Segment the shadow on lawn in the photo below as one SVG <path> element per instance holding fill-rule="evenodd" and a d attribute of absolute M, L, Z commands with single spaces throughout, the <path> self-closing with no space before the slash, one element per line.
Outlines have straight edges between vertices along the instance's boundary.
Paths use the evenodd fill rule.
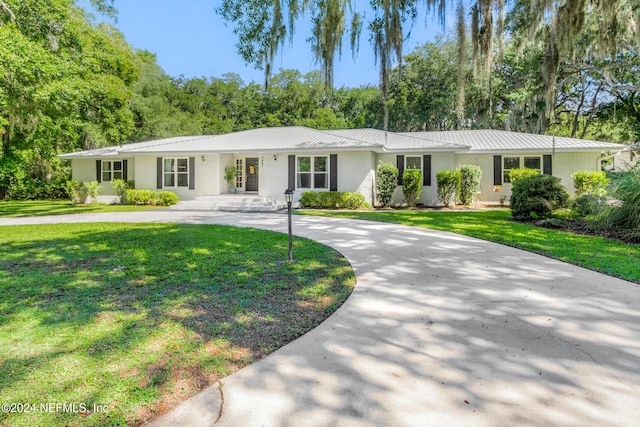
<path fill-rule="evenodd" d="M 292 264 L 286 263 L 287 235 L 264 231 L 208 225 L 200 226 L 168 224 L 136 225 L 110 224 L 76 224 L 61 238 L 44 236 L 55 226 L 25 229 L 26 238 L 5 244 L 0 259 L 1 306 L 0 331 L 28 329 L 28 334 L 0 359 L 0 395 L 29 379 L 40 366 L 55 373 L 61 383 L 41 392 L 51 396 L 93 380 L 100 382 L 103 372 L 73 375 L 70 381 L 59 373 L 67 358 L 88 358 L 117 371 L 106 374 L 124 377 L 129 388 L 123 394 L 130 400 L 145 389 L 158 388 L 192 373 L 199 377 L 192 387 L 201 388 L 207 385 L 208 379 L 222 376 L 285 344 L 318 324 L 346 299 L 355 283 L 350 265 L 337 253 L 305 239 L 295 239 L 297 262 Z M 35 398 L 23 395 L 30 402 Z M 116 399 L 105 394 L 104 399 Z"/>

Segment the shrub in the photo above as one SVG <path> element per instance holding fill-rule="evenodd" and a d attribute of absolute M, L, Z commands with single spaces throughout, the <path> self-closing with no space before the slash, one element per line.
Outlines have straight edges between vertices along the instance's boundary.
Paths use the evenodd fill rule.
<path fill-rule="evenodd" d="M 436 172 L 437 186 L 437 195 L 440 202 L 445 206 L 449 206 L 455 202 L 456 192 L 459 174 L 455 171 L 451 170 L 442 170 Z"/>
<path fill-rule="evenodd" d="M 86 191 L 87 195 L 93 199 L 97 198 L 102 189 L 99 182 L 97 181 L 92 181 L 88 182 L 84 182 L 83 184 Z"/>
<path fill-rule="evenodd" d="M 480 188 L 480 184 L 482 176 L 482 172 L 479 166 L 471 165 L 464 165 L 460 167 L 460 194 L 459 192 L 460 202 L 464 205 L 470 205 L 476 198 Z"/>
<path fill-rule="evenodd" d="M 402 188 L 406 203 L 411 207 L 416 205 L 421 195 L 422 189 L 422 174 L 420 170 L 414 169 L 406 169 L 403 174 L 403 183 Z"/>
<path fill-rule="evenodd" d="M 83 203 L 86 199 L 86 191 L 84 187 L 81 182 L 77 181 L 69 180 L 71 181 L 67 181 L 65 188 L 68 195 L 74 205 Z"/>
<path fill-rule="evenodd" d="M 609 180 L 604 171 L 579 171 L 581 172 L 576 172 L 572 175 L 576 196 L 588 195 L 605 196 Z"/>
<path fill-rule="evenodd" d="M 178 196 L 173 192 L 167 191 L 163 191 L 158 194 L 158 204 L 164 206 L 168 206 L 175 205 L 179 200 Z"/>
<path fill-rule="evenodd" d="M 116 194 L 119 198 L 120 199 L 119 203 L 122 204 L 126 204 L 126 195 L 128 187 L 128 183 L 125 181 L 121 179 L 114 179 L 112 182 L 112 186 L 114 189 Z"/>
<path fill-rule="evenodd" d="M 126 193 L 127 194 L 126 198 L 130 204 L 143 205 L 154 205 L 158 204 L 159 196 L 157 192 L 150 190 L 127 190 Z"/>
<path fill-rule="evenodd" d="M 547 218 L 551 216 L 553 210 L 568 206 L 569 200 L 569 195 L 566 189 L 562 186 L 559 178 L 548 175 L 539 175 L 521 179 L 512 187 L 511 204 L 511 210 L 513 217 L 519 220 L 529 220 L 534 219 Z"/>
<path fill-rule="evenodd" d="M 391 203 L 392 197 L 397 185 L 399 171 L 398 168 L 389 163 L 380 162 L 377 168 L 376 175 L 376 187 L 378 200 L 382 206 L 386 207 Z"/>
<path fill-rule="evenodd" d="M 640 230 L 640 166 L 636 166 L 635 168 L 628 172 L 622 174 L 612 181 L 610 189 L 611 194 L 618 202 L 608 210 L 604 216 L 604 226 L 615 231 L 618 230 L 628 230 L 635 231 L 635 239 L 640 238 L 638 231 Z"/>
<path fill-rule="evenodd" d="M 512 169 L 509 173 L 509 178 L 511 183 L 514 184 L 518 181 L 524 178 L 534 176 L 540 175 L 539 171 L 535 169 L 525 168 L 521 168 L 519 169 Z"/>
<path fill-rule="evenodd" d="M 338 207 L 340 208 L 354 210 L 364 208 L 367 204 L 364 195 L 358 192 L 343 192 L 340 198 Z"/>
<path fill-rule="evenodd" d="M 572 213 L 577 217 L 582 218 L 598 215 L 604 211 L 606 207 L 606 198 L 591 194 L 586 194 L 576 198 L 573 202 L 571 206 Z"/>
<path fill-rule="evenodd" d="M 368 206 L 363 195 L 357 192 L 336 192 L 332 191 L 326 192 L 318 192 L 308 191 L 302 193 L 300 200 L 300 206 L 304 208 L 341 209 L 359 209 Z"/>
<path fill-rule="evenodd" d="M 306 191 L 301 194 L 301 197 L 299 201 L 301 207 L 304 208 L 309 208 L 313 209 L 318 207 L 318 200 L 317 193 L 313 191 Z"/>

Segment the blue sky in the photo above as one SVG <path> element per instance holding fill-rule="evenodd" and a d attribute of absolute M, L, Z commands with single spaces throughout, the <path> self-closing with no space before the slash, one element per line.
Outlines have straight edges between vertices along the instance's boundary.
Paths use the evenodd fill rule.
<path fill-rule="evenodd" d="M 156 54 L 158 64 L 172 77 L 219 77 L 228 72 L 238 73 L 246 83 L 263 81 L 263 72 L 246 65 L 235 49 L 236 39 L 231 25 L 226 26 L 213 9 L 221 3 L 215 0 L 115 0 L 114 4 L 119 11 L 116 26 L 134 48 L 147 50 Z M 335 87 L 354 87 L 368 84 L 377 85 L 379 78 L 378 67 L 375 63 L 366 27 L 362 33 L 359 52 L 354 63 L 348 43 L 346 39 L 341 59 L 335 66 Z M 311 31 L 300 21 L 292 47 L 287 41 L 276 56 L 275 70 L 295 68 L 304 73 L 320 68 L 314 62 L 307 39 Z M 437 33 L 442 33 L 442 27 L 434 18 L 421 15 L 412 30 L 411 36 L 405 43 L 406 54 L 417 46 L 434 40 Z M 448 12 L 447 27 L 453 27 L 453 7 Z M 362 7 L 368 7 L 368 0 L 358 0 Z"/>

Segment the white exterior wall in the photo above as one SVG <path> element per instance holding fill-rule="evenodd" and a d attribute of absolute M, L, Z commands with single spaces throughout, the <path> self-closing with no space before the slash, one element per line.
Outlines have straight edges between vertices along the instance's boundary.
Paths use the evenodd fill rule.
<path fill-rule="evenodd" d="M 367 203 L 373 204 L 373 197 L 375 197 L 375 154 L 371 152 L 347 152 L 343 153 L 338 153 L 338 191 L 345 192 L 358 192 L 363 194 Z"/>
<path fill-rule="evenodd" d="M 273 202 L 285 204 L 284 192 L 288 189 L 288 154 L 278 153 L 268 153 L 250 157 L 259 157 L 259 166 L 258 170 L 259 176 L 259 190 L 258 194 L 263 197 L 270 197 Z M 300 196 L 296 190 L 295 198 L 297 202 Z"/>
<path fill-rule="evenodd" d="M 83 182 L 87 182 L 96 181 L 96 159 L 94 158 L 92 159 L 72 159 L 72 180 Z M 116 161 L 127 160 L 127 176 L 130 181 L 135 175 L 135 161 L 131 158 L 105 158 L 99 160 L 110 161 Z M 107 196 L 116 194 L 111 182 L 100 182 L 101 190 L 100 195 Z"/>
<path fill-rule="evenodd" d="M 478 201 L 489 202 L 499 202 L 501 197 L 510 198 L 512 186 L 510 183 L 505 183 L 500 187 L 499 191 L 494 191 L 494 171 L 493 160 L 494 156 L 499 154 L 503 157 L 541 157 L 546 154 L 551 154 L 547 152 L 531 153 L 532 152 L 523 153 L 515 153 L 469 154 L 464 154 L 456 155 L 456 167 L 463 165 L 475 165 L 480 166 L 482 173 L 480 192 L 478 196 Z M 574 192 L 573 181 L 571 175 L 578 171 L 596 171 L 600 170 L 599 164 L 600 152 L 556 152 L 552 160 L 552 168 L 553 176 L 560 178 L 562 183 L 572 195 Z M 522 163 L 520 167 L 525 167 Z"/>
<path fill-rule="evenodd" d="M 454 153 L 394 153 L 392 154 L 380 154 L 376 156 L 376 168 L 380 161 L 386 163 L 390 163 L 397 167 L 397 155 L 411 156 L 417 156 L 421 157 L 425 154 L 431 154 L 431 186 L 423 186 L 421 196 L 418 203 L 427 206 L 437 206 L 439 203 L 437 196 L 437 187 L 436 172 L 442 170 L 456 169 L 456 165 Z M 404 196 L 401 185 L 397 187 L 393 195 L 392 204 L 399 206 L 404 203 Z"/>

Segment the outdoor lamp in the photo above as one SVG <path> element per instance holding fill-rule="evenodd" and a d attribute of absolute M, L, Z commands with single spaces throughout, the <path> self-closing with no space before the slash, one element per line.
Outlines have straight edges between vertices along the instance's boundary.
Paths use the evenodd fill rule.
<path fill-rule="evenodd" d="M 288 188 L 285 192 L 285 199 L 287 203 L 288 213 L 288 256 L 289 262 L 293 262 L 292 241 L 292 215 L 291 210 L 294 192 L 292 189 Z"/>

